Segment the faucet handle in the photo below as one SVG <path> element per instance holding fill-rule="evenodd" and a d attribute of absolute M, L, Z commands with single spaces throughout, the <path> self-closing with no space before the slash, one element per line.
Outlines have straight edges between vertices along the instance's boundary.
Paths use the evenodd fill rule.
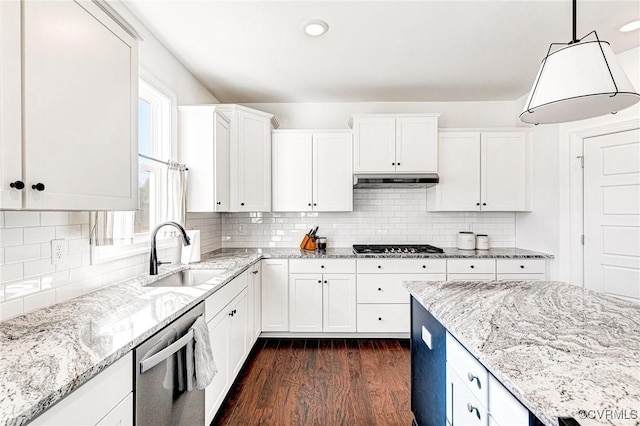
<path fill-rule="evenodd" d="M 157 261 L 157 265 L 159 266 L 160 265 L 166 264 L 170 264 L 173 262 L 167 262 Z"/>

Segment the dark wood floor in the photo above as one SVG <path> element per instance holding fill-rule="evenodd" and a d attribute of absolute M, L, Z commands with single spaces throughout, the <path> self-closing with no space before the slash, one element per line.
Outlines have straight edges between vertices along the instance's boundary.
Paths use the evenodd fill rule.
<path fill-rule="evenodd" d="M 228 395 L 213 424 L 218 425 L 324 425 L 382 426 L 410 425 L 412 420 L 410 408 L 410 352 L 408 340 L 379 339 L 371 340 L 337 339 L 306 340 L 301 339 L 259 339 L 253 353 Z"/>

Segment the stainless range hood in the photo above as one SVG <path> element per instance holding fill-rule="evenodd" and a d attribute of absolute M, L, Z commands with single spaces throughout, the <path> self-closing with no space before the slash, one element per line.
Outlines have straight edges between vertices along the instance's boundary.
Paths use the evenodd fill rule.
<path fill-rule="evenodd" d="M 383 175 L 354 175 L 354 189 L 398 188 L 427 188 L 433 186 L 439 182 L 439 176 L 435 173 L 428 174 L 398 175 L 395 174 Z"/>

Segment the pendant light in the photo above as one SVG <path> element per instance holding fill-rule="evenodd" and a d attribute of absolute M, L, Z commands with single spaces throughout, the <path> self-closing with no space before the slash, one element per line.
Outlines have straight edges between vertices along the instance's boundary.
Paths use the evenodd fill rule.
<path fill-rule="evenodd" d="M 590 118 L 616 112 L 640 102 L 640 97 L 617 61 L 614 53 L 608 42 L 599 39 L 595 30 L 591 32 L 581 39 L 576 39 L 576 0 L 573 0 L 573 40 L 568 43 L 551 43 L 547 55 L 543 60 L 538 74 L 520 117 L 522 122 L 533 124 L 545 124 L 566 122 Z M 564 46 L 552 51 L 554 46 Z"/>

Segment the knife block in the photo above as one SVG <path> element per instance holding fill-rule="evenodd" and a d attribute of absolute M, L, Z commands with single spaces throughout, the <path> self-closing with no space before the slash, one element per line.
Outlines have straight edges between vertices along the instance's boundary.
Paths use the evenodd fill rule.
<path fill-rule="evenodd" d="M 316 250 L 317 248 L 316 239 L 313 237 L 308 237 L 310 236 L 306 233 L 300 244 L 300 248 L 304 250 Z"/>

